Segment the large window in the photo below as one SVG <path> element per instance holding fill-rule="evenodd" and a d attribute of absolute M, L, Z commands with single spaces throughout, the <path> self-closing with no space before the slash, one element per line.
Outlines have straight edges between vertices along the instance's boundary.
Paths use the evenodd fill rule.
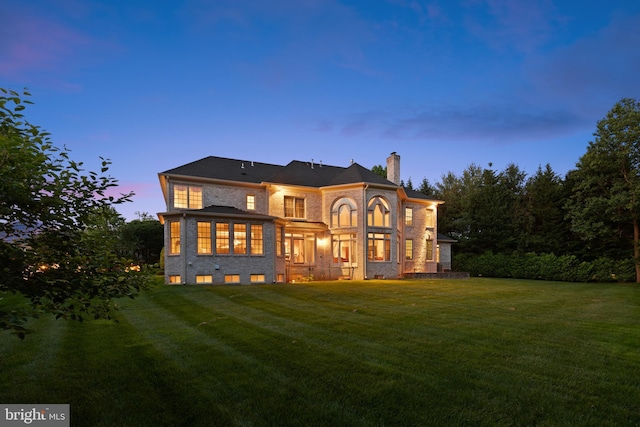
<path fill-rule="evenodd" d="M 334 264 L 345 265 L 343 264 L 350 265 L 356 262 L 356 241 L 355 234 L 332 235 L 332 246 L 333 260 Z"/>
<path fill-rule="evenodd" d="M 170 243 L 170 249 L 169 254 L 176 255 L 180 254 L 180 222 L 174 221 L 169 223 Z"/>
<path fill-rule="evenodd" d="M 196 186 L 178 185 L 174 185 L 173 190 L 174 188 L 173 198 L 174 208 L 191 209 L 200 209 L 203 207 L 202 188 Z"/>
<path fill-rule="evenodd" d="M 382 227 L 390 227 L 390 216 L 389 205 L 386 200 L 380 197 L 374 197 L 369 201 L 368 208 L 368 213 L 367 217 L 369 226 Z"/>
<path fill-rule="evenodd" d="M 341 198 L 336 201 L 333 206 L 331 216 L 332 227 L 353 227 L 357 226 L 357 211 L 355 203 L 351 199 L 345 198 Z"/>
<path fill-rule="evenodd" d="M 287 233 L 285 236 L 285 255 L 293 264 L 313 264 L 315 261 L 315 238 L 313 234 L 292 233 L 294 234 Z"/>
<path fill-rule="evenodd" d="M 263 239 L 263 228 L 262 224 L 253 224 L 250 226 L 251 236 L 251 246 L 250 250 L 252 255 L 261 255 L 264 253 L 263 246 L 264 248 Z"/>
<path fill-rule="evenodd" d="M 211 225 L 210 222 L 197 222 L 197 253 L 205 255 L 212 253 Z"/>
<path fill-rule="evenodd" d="M 368 259 L 371 261 L 390 261 L 391 235 L 388 233 L 368 233 Z"/>
<path fill-rule="evenodd" d="M 285 212 L 285 217 L 296 218 L 305 218 L 305 207 L 304 198 L 298 198 L 290 196 L 284 196 Z"/>
<path fill-rule="evenodd" d="M 216 254 L 230 254 L 230 244 L 229 223 L 216 223 Z"/>
<path fill-rule="evenodd" d="M 247 224 L 233 224 L 233 230 L 234 254 L 247 254 Z"/>

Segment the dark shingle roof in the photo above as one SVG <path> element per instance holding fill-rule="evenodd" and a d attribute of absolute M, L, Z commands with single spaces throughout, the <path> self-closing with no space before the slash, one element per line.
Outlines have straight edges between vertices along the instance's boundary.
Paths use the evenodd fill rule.
<path fill-rule="evenodd" d="M 390 185 L 395 184 L 356 163 L 351 164 L 348 168 L 298 161 L 292 161 L 285 166 L 210 156 L 166 171 L 161 174 L 178 175 L 225 180 L 255 183 L 269 182 L 274 183 L 312 187 L 320 187 L 363 182 Z"/>
<path fill-rule="evenodd" d="M 312 166 L 310 162 L 292 161 L 287 165 L 282 168 L 282 169 L 266 180 L 266 181 L 274 183 L 306 186 L 313 187 L 319 187 L 324 186 L 333 175 L 343 168 L 316 164 Z"/>
<path fill-rule="evenodd" d="M 188 176 L 235 181 L 256 183 L 260 183 L 265 181 L 280 170 L 282 166 L 264 163 L 210 156 L 163 172 L 163 174 Z"/>
<path fill-rule="evenodd" d="M 452 238 L 452 237 L 439 233 L 437 233 L 437 240 L 440 242 L 446 242 L 457 243 L 457 240 Z"/>
<path fill-rule="evenodd" d="M 428 200 L 439 200 L 433 196 L 429 196 L 422 193 L 418 191 L 411 189 L 409 189 L 405 187 L 405 189 L 404 187 L 405 192 L 409 198 L 419 199 Z"/>
<path fill-rule="evenodd" d="M 394 183 L 380 176 L 356 163 L 354 163 L 347 168 L 342 168 L 342 171 L 334 176 L 329 185 L 336 185 L 360 182 L 376 183 L 378 184 L 395 185 Z"/>
<path fill-rule="evenodd" d="M 275 217 L 254 212 L 245 211 L 234 207 L 228 206 L 215 205 L 211 205 L 201 209 L 193 210 L 189 210 L 190 213 L 199 213 L 214 214 L 224 216 L 244 216 L 254 218 L 272 219 Z"/>

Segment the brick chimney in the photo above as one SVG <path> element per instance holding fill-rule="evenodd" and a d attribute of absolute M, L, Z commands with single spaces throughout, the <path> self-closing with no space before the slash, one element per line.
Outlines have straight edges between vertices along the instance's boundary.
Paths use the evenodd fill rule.
<path fill-rule="evenodd" d="M 396 152 L 392 152 L 386 160 L 387 164 L 387 179 L 397 185 L 400 185 L 400 156 Z"/>

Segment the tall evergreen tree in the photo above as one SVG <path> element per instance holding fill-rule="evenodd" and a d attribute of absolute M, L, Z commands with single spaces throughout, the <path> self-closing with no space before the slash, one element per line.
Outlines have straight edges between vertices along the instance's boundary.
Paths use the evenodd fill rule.
<path fill-rule="evenodd" d="M 421 182 L 420 187 L 416 190 L 423 194 L 429 196 L 433 196 L 435 193 L 435 189 L 429 182 L 425 176 Z"/>
<path fill-rule="evenodd" d="M 570 249 L 570 232 L 564 217 L 565 188 L 563 179 L 552 170 L 551 166 L 547 164 L 544 169 L 540 166 L 536 173 L 527 180 L 525 187 L 523 214 L 521 224 L 523 228 L 522 238 L 519 248 L 522 252 L 552 253 L 559 255 L 565 255 Z"/>

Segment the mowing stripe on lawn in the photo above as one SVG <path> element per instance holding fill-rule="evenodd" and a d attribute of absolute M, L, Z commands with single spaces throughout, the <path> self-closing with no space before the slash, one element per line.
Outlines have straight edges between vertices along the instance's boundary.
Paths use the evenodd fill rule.
<path fill-rule="evenodd" d="M 180 381 L 190 383 L 198 395 L 197 400 L 214 402 L 227 402 L 219 405 L 234 413 L 234 417 L 254 422 L 264 417 L 264 412 L 272 412 L 274 417 L 286 417 L 289 412 L 287 406 L 276 402 L 287 402 L 294 398 L 308 408 L 323 400 L 312 390 L 297 390 L 302 384 L 297 377 L 292 377 L 289 371 L 274 367 L 270 356 L 264 352 L 256 352 L 245 345 L 247 337 L 256 336 L 250 328 L 244 328 L 241 322 L 233 327 L 233 335 L 222 335 L 222 339 L 215 338 L 195 323 L 186 322 L 185 317 L 198 312 L 197 307 L 190 304 L 187 308 L 175 294 L 169 298 L 144 299 L 137 304 L 135 309 L 122 310 L 127 319 L 169 362 L 178 373 Z M 347 414 L 350 408 L 344 408 L 332 402 L 332 410 Z M 261 378 L 264 382 L 256 384 L 253 378 Z M 262 406 L 276 405 L 268 411 Z M 326 408 L 320 408 L 319 413 L 326 413 Z M 186 308 L 181 312 L 178 307 Z M 282 397 L 289 395 L 288 399 Z"/>

